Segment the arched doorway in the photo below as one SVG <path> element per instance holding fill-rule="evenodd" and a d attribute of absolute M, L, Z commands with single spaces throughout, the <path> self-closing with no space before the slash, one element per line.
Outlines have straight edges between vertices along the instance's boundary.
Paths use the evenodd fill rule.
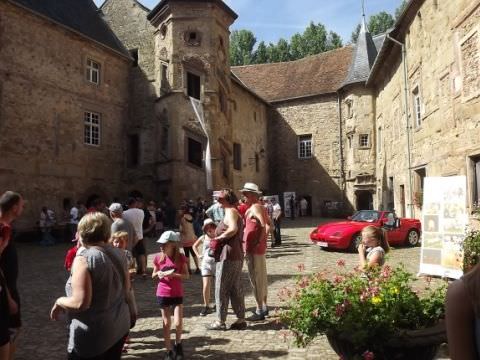
<path fill-rule="evenodd" d="M 356 206 L 357 210 L 373 210 L 373 196 L 371 192 L 367 190 L 361 190 L 356 193 Z"/>

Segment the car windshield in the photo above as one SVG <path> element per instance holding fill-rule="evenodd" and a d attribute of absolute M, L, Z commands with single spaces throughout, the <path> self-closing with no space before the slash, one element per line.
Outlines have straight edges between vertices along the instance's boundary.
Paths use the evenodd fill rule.
<path fill-rule="evenodd" d="M 363 222 L 374 222 L 378 221 L 379 217 L 379 215 L 378 211 L 368 210 L 357 211 L 352 217 L 353 222 L 354 221 Z"/>

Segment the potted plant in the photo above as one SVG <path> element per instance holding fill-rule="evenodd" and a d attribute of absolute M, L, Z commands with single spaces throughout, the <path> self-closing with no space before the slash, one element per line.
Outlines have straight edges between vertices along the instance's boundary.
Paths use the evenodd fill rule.
<path fill-rule="evenodd" d="M 463 269 L 464 273 L 468 272 L 474 266 L 479 262 L 480 250 L 480 230 L 469 230 L 465 238 L 462 246 L 463 258 Z"/>
<path fill-rule="evenodd" d="M 429 284 L 425 290 L 424 296 L 420 297 L 412 287 L 414 277 L 401 266 L 394 269 L 387 266 L 371 268 L 365 271 L 357 269 L 350 271 L 345 270 L 343 262 L 339 262 L 339 270 L 332 274 L 323 272 L 308 276 L 303 276 L 292 290 L 284 290 L 289 306 L 280 316 L 293 334 L 298 345 L 304 346 L 320 335 L 326 335 L 331 346 L 343 359 L 433 359 L 440 344 L 447 341 L 443 322 L 446 285 L 434 288 Z"/>

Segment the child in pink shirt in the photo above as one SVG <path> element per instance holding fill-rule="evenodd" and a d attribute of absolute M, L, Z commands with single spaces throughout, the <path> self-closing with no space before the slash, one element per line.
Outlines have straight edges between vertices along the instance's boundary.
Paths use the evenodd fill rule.
<path fill-rule="evenodd" d="M 189 278 L 188 266 L 186 257 L 179 251 L 180 239 L 179 234 L 172 231 L 166 231 L 161 236 L 157 242 L 161 248 L 161 253 L 156 255 L 153 261 L 154 267 L 152 278 L 159 278 L 156 294 L 158 302 L 161 308 L 163 323 L 163 334 L 167 351 L 165 358 L 166 360 L 183 359 L 183 351 L 181 342 L 181 338 L 183 327 L 183 286 L 182 281 Z M 176 345 L 172 348 L 170 337 L 171 317 L 173 311 L 174 320 L 176 331 Z"/>

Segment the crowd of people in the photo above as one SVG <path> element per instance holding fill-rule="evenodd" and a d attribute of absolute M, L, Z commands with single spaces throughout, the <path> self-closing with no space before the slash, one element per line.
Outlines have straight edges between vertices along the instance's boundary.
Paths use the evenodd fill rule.
<path fill-rule="evenodd" d="M 209 208 L 204 201 L 183 201 L 178 216 L 179 232 L 155 226 L 158 221 L 157 210 L 153 201 L 145 208 L 141 199 L 130 198 L 125 205 L 113 203 L 107 208 L 103 203 L 97 202 L 83 214 L 80 207 L 72 208 L 71 230 L 75 244 L 67 253 L 65 265 L 70 275 L 66 283 L 66 295 L 56 299 L 50 313 L 51 320 L 58 320 L 66 316 L 69 325 L 69 336 L 67 348 L 68 359 L 120 359 L 127 343 L 130 329 L 135 326 L 138 312 L 132 282 L 136 272 L 141 279 L 147 277 L 145 235 L 157 236 L 161 232 L 158 240 L 159 250 L 154 256 L 151 277 L 157 281 L 155 293 L 163 321 L 163 335 L 166 349 L 164 360 L 184 359 L 182 343 L 184 291 L 183 282 L 196 272 L 202 275 L 202 293 L 204 306 L 198 315 L 203 316 L 215 312 L 215 320 L 206 326 L 208 331 L 243 330 L 248 327 L 247 321 L 262 321 L 269 315 L 266 255 L 269 235 L 272 239 L 271 246 L 281 245 L 280 222 L 282 209 L 275 200 L 263 201 L 261 192 L 256 184 L 246 183 L 240 191 L 242 201 L 231 188 L 215 192 L 215 201 Z M 18 267 L 17 253 L 12 238 L 12 222 L 22 214 L 24 201 L 20 194 L 8 190 L 0 198 L 0 360 L 12 360 L 21 324 L 21 303 L 17 287 Z M 479 273 L 476 269 L 450 287 L 447 305 L 447 320 L 453 351 L 461 359 L 476 352 L 476 343 L 471 335 L 476 334 L 476 304 Z M 368 225 L 362 232 L 362 241 L 358 248 L 359 263 L 360 267 L 383 266 L 389 249 L 385 230 Z M 245 298 L 241 278 L 244 261 L 246 263 L 256 305 L 251 315 L 246 317 Z M 236 319 L 227 328 L 227 315 L 230 302 Z M 42 226 L 47 227 L 52 214 L 45 208 Z M 473 306 L 455 307 L 460 300 L 469 298 Z M 175 328 L 175 343 L 171 338 L 172 324 Z M 157 221 L 145 221 L 147 213 Z M 211 296 L 211 287 L 215 289 L 213 302 Z"/>

